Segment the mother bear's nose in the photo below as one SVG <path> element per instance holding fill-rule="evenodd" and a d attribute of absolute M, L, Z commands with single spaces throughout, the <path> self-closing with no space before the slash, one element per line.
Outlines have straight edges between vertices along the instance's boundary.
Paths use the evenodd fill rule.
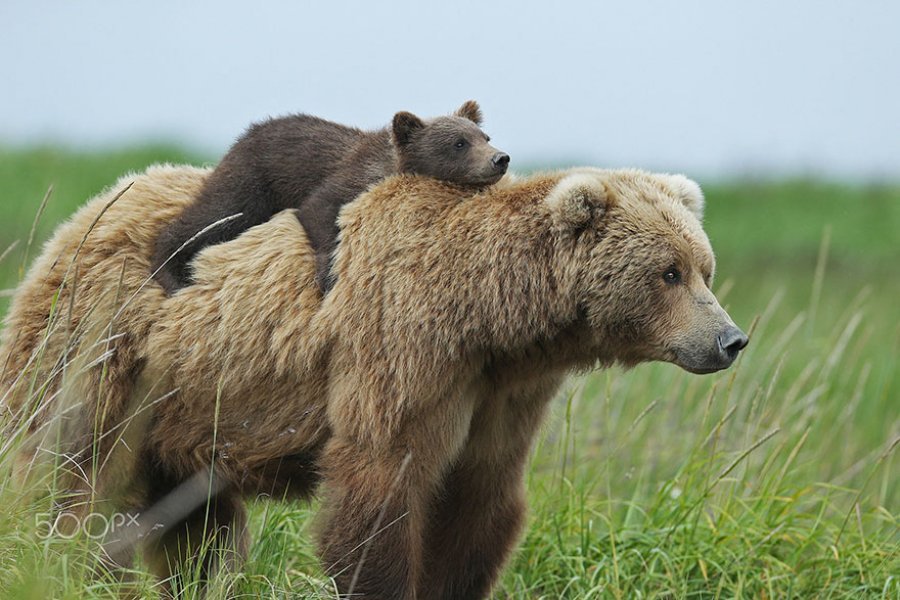
<path fill-rule="evenodd" d="M 720 351 L 728 361 L 732 361 L 736 358 L 738 353 L 747 346 L 749 339 L 745 333 L 735 326 L 729 326 L 717 336 L 717 340 Z"/>

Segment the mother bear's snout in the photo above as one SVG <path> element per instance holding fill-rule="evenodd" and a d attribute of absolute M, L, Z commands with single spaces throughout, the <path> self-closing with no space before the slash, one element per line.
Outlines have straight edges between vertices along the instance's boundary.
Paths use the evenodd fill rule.
<path fill-rule="evenodd" d="M 717 337 L 717 342 L 720 355 L 723 361 L 730 365 L 737 357 L 740 351 L 744 349 L 749 343 L 749 338 L 744 332 L 734 325 L 728 325 Z"/>

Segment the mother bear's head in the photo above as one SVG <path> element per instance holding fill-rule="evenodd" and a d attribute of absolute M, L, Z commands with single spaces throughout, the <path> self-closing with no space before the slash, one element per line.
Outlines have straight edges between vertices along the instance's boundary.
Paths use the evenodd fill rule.
<path fill-rule="evenodd" d="M 698 184 L 680 175 L 652 174 L 639 171 L 605 171 L 597 169 L 580 169 L 572 171 L 551 190 L 546 199 L 556 227 L 563 235 L 575 233 L 580 238 L 578 246 L 584 249 L 574 286 L 579 308 L 584 312 L 601 345 L 615 345 L 607 351 L 625 365 L 654 359 L 671 362 L 693 373 L 710 373 L 729 367 L 749 341 L 746 335 L 737 327 L 710 290 L 716 266 L 710 243 L 701 225 L 705 200 Z"/>

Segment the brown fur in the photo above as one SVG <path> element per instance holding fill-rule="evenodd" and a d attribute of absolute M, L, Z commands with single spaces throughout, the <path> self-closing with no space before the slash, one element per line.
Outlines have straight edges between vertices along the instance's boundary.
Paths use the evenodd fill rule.
<path fill-rule="evenodd" d="M 405 175 L 389 179 L 344 208 L 335 268 L 340 280 L 323 301 L 314 283 L 315 257 L 296 219 L 288 211 L 226 243 L 205 249 L 194 262 L 197 284 L 166 298 L 158 287 L 141 294 L 134 316 L 116 323 L 127 341 L 125 358 L 115 355 L 117 380 L 134 383 L 116 388 L 117 416 L 172 388 L 177 394 L 149 407 L 133 452 L 128 505 L 141 507 L 157 495 L 147 491 L 148 471 L 169 487 L 210 466 L 227 485 L 213 503 L 213 521 L 230 533 L 221 538 L 239 549 L 246 547 L 239 495 L 272 489 L 310 495 L 321 477 L 324 493 L 319 544 L 323 567 L 334 576 L 341 592 L 363 598 L 482 598 L 488 593 L 522 528 L 525 503 L 522 481 L 529 449 L 547 405 L 568 372 L 602 364 L 666 360 L 694 370 L 724 368 L 728 361 L 712 353 L 720 331 L 734 326 L 708 290 L 714 259 L 698 219 L 703 207 L 698 187 L 683 178 L 632 171 L 574 170 L 506 181 L 479 193 L 430 179 Z M 153 229 L 162 228 L 170 206 L 190 200 L 178 190 L 197 189 L 207 174 L 194 170 L 158 169 L 141 176 L 121 200 L 138 213 L 125 223 L 111 211 L 108 225 L 123 237 L 89 241 L 79 261 L 105 253 L 114 265 L 129 257 L 125 270 L 129 286 L 147 274 Z M 18 369 L 35 346 L 47 316 L 22 304 L 53 294 L 42 273 L 50 259 L 44 254 L 19 292 L 8 320 L 1 360 L 7 353 Z M 116 275 L 99 276 L 80 287 L 76 313 L 107 292 Z M 84 230 L 73 226 L 61 229 L 47 251 L 70 248 Z M 82 225 L 105 198 L 92 201 L 75 220 Z M 675 286 L 662 278 L 676 264 L 683 280 Z M 159 194 L 171 181 L 194 181 L 165 196 Z M 82 320 L 107 323 L 107 316 L 78 312 Z M 52 403 L 36 422 L 47 423 L 58 410 Z M 75 419 L 89 419 L 95 408 L 87 402 Z M 10 406 L 22 411 L 21 394 L 14 391 Z M 91 378 L 80 390 L 93 393 L 97 381 Z"/>
<path fill-rule="evenodd" d="M 162 167 L 152 167 L 143 175 L 125 177 L 76 213 L 68 222 L 57 229 L 19 287 L 6 317 L 0 350 L 0 362 L 5 365 L 2 375 L 2 401 L 16 416 L 9 429 L 30 432 L 30 447 L 37 448 L 58 435 L 54 424 L 63 430 L 61 451 L 71 458 L 62 464 L 68 475 L 62 486 L 77 493 L 71 501 L 82 510 L 88 511 L 90 498 L 110 496 L 112 483 L 118 480 L 116 460 L 106 461 L 102 478 L 85 477 L 126 440 L 130 428 L 113 429 L 127 419 L 129 405 L 143 362 L 140 346 L 148 336 L 158 308 L 165 297 L 158 285 L 145 285 L 149 277 L 149 252 L 163 222 L 175 218 L 198 192 L 208 171 L 186 167 Z M 101 438 L 94 449 L 95 430 L 112 433 Z M 110 202 L 133 181 L 131 188 L 110 206 Z M 112 355 L 100 363 L 94 363 L 110 350 Z"/>
<path fill-rule="evenodd" d="M 367 132 L 307 115 L 292 115 L 255 124 L 235 143 L 204 184 L 196 200 L 173 222 L 164 228 L 154 249 L 153 266 L 158 280 L 170 294 L 192 282 L 191 261 L 202 248 L 233 239 L 248 228 L 264 222 L 281 210 L 295 208 L 317 257 L 317 281 L 324 292 L 332 286 L 331 259 L 338 235 L 337 216 L 341 207 L 376 182 L 396 173 L 422 174 L 466 186 L 482 187 L 496 182 L 505 172 L 510 158 L 492 147 L 479 127 L 482 117 L 478 104 L 468 100 L 455 114 L 425 121 L 408 112 L 396 113 L 391 127 Z M 187 242 L 210 225 L 237 214 L 235 219 L 220 224 Z"/>

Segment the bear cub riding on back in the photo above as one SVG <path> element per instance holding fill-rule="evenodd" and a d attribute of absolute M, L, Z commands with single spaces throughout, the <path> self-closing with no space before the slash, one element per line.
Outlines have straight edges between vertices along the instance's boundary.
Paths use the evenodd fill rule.
<path fill-rule="evenodd" d="M 160 285 L 170 294 L 192 283 L 191 261 L 202 248 L 234 239 L 248 229 L 269 220 L 277 212 L 294 208 L 316 255 L 316 281 L 324 294 L 335 284 L 330 267 L 339 232 L 337 220 L 341 207 L 382 179 L 400 173 L 425 175 L 467 188 L 492 186 L 506 173 L 510 157 L 489 144 L 490 138 L 481 130 L 482 114 L 476 101 L 466 101 L 454 114 L 425 120 L 405 111 L 396 113 L 390 127 L 368 132 L 303 114 L 272 119 L 251 126 L 222 159 L 192 204 L 158 236 L 152 266 Z"/>

